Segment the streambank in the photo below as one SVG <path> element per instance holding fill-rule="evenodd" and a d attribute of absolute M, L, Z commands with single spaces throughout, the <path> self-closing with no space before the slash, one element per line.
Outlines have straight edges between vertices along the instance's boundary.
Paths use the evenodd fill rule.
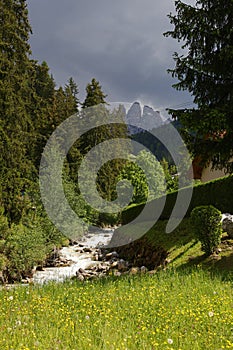
<path fill-rule="evenodd" d="M 108 243 L 112 247 L 111 242 L 114 242 L 114 229 L 99 229 L 94 232 L 89 232 L 74 245 L 62 248 L 60 252 L 60 260 L 65 261 L 67 266 L 49 267 L 35 273 L 31 282 L 42 284 L 51 281 L 62 282 L 67 279 L 73 278 L 82 281 L 103 277 L 108 275 L 119 276 L 129 274 L 134 275 L 144 273 L 155 273 L 159 267 L 164 267 L 169 263 L 168 256 L 168 252 L 161 247 L 154 248 L 147 240 L 145 236 L 126 245 L 109 249 Z"/>
<path fill-rule="evenodd" d="M 59 254 L 61 261 L 66 261 L 68 266 L 48 267 L 43 268 L 42 271 L 36 271 L 33 276 L 31 280 L 32 283 L 37 283 L 42 284 L 51 281 L 62 282 L 66 279 L 74 277 L 79 269 L 86 270 L 92 267 L 99 265 L 99 261 L 97 260 L 97 256 L 100 252 L 100 248 L 106 246 L 110 241 L 113 235 L 114 229 L 98 229 L 94 232 L 89 232 L 81 238 L 73 245 L 68 246 L 61 249 Z"/>

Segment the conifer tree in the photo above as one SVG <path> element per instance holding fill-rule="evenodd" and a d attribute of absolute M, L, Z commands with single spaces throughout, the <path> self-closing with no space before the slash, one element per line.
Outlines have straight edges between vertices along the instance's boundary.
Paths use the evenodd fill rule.
<path fill-rule="evenodd" d="M 32 61 L 33 67 L 30 79 L 32 87 L 31 90 L 31 109 L 30 114 L 33 125 L 33 137 L 29 154 L 30 158 L 38 170 L 39 167 L 41 156 L 45 145 L 52 131 L 51 126 L 53 118 L 54 110 L 55 88 L 55 84 L 54 80 L 52 76 L 49 72 L 49 67 L 45 61 L 40 64 L 36 61 Z"/>
<path fill-rule="evenodd" d="M 91 82 L 91 83 L 88 84 L 86 88 L 86 92 L 87 94 L 85 100 L 82 105 L 83 109 L 84 108 L 95 106 L 99 104 L 106 104 L 105 98 L 108 96 L 103 93 L 103 92 L 100 84 L 94 77 Z"/>
<path fill-rule="evenodd" d="M 1 136 L 0 142 L 1 154 L 0 178 L 2 194 L 2 201 L 5 211 L 8 216 L 10 222 L 20 220 L 22 213 L 23 202 L 20 198 L 23 189 L 28 187 L 33 174 L 33 165 L 27 158 L 28 145 L 27 140 L 33 128 L 32 122 L 29 115 L 31 96 L 30 81 L 30 72 L 33 67 L 29 58 L 30 52 L 30 47 L 28 41 L 31 28 L 28 19 L 28 15 L 26 1 L 22 0 L 1 0 L 0 3 L 0 114 Z"/>
<path fill-rule="evenodd" d="M 233 171 L 233 163 L 229 161 L 233 154 L 233 56 L 233 2 L 222 0 L 196 0 L 195 5 L 189 5 L 179 0 L 175 2 L 176 8 L 176 15 L 169 14 L 170 21 L 174 26 L 174 30 L 164 34 L 175 39 L 182 42 L 182 48 L 185 52 L 174 54 L 175 68 L 171 70 L 172 76 L 177 78 L 178 82 L 173 86 L 178 90 L 188 90 L 194 97 L 194 102 L 198 107 L 178 111 L 170 110 L 174 117 L 179 119 L 183 127 L 183 133 L 194 156 L 199 154 L 204 161 L 212 160 L 214 166 L 219 167 L 228 167 L 228 170 Z"/>
<path fill-rule="evenodd" d="M 70 78 L 68 82 L 65 86 L 63 89 L 63 87 L 59 87 L 55 92 L 54 109 L 54 118 L 52 128 L 56 127 L 62 122 L 66 119 L 73 115 L 73 114 L 78 113 L 78 110 L 79 100 L 77 96 L 79 92 L 77 84 L 74 82 L 73 78 Z"/>
<path fill-rule="evenodd" d="M 80 103 L 78 96 L 79 90 L 77 85 L 73 79 L 72 76 L 68 81 L 68 82 L 65 86 L 66 106 L 67 104 L 68 114 L 70 114 L 71 115 L 78 112 L 78 107 Z"/>

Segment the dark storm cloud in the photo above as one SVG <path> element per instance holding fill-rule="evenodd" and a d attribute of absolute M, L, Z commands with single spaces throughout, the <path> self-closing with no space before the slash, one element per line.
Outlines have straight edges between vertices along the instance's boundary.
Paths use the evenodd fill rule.
<path fill-rule="evenodd" d="M 86 84 L 94 77 L 99 80 L 110 101 L 127 101 L 132 102 L 139 99 L 143 102 L 157 107 L 174 105 L 191 100 L 188 94 L 176 92 L 171 86 L 175 81 L 167 74 L 166 69 L 174 65 L 171 57 L 173 52 L 179 49 L 178 43 L 169 38 L 164 38 L 162 33 L 171 28 L 166 14 L 174 11 L 174 0 L 120 0 L 116 1 L 102 0 L 95 1 L 85 0 L 29 0 L 28 3 L 30 19 L 34 34 L 31 38 L 31 44 L 34 57 L 40 61 L 46 60 L 51 69 L 57 83 L 63 85 L 71 75 L 79 83 L 82 99 Z"/>

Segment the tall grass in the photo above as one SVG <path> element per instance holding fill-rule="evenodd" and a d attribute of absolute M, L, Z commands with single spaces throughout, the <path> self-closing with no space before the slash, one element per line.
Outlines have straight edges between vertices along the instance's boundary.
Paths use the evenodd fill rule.
<path fill-rule="evenodd" d="M 70 349 L 77 350 L 126 350 L 180 349 L 184 350 L 209 349 L 233 349 L 233 293 L 231 281 L 222 281 L 220 277 L 211 275 L 197 268 L 189 271 L 162 271 L 154 275 L 132 276 L 125 276 L 121 278 L 108 278 L 93 282 L 81 283 L 73 281 L 62 284 L 50 284 L 42 286 L 19 287 L 9 290 L 0 290 L 0 326 L 1 330 L 0 349 L 29 350 L 39 349 L 44 350 Z"/>

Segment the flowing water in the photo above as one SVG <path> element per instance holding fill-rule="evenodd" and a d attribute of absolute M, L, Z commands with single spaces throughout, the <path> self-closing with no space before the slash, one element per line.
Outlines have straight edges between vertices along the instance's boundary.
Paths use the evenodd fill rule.
<path fill-rule="evenodd" d="M 46 268 L 42 271 L 36 271 L 33 277 L 33 282 L 41 284 L 51 281 L 61 282 L 68 278 L 75 276 L 79 268 L 86 269 L 96 263 L 92 259 L 92 255 L 89 253 L 81 253 L 77 251 L 79 247 L 80 249 L 79 243 L 82 244 L 82 249 L 89 248 L 95 248 L 99 246 L 107 245 L 110 241 L 114 231 L 113 229 L 99 229 L 94 232 L 89 232 L 83 237 L 74 245 L 62 248 L 60 252 L 62 257 L 68 260 L 71 260 L 72 262 L 70 266 L 55 267 L 50 267 Z"/>

